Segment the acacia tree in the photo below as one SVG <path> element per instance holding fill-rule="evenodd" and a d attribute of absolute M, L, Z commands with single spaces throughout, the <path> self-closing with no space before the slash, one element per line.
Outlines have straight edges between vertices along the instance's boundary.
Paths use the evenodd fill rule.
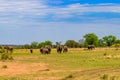
<path fill-rule="evenodd" d="M 61 45 L 62 42 L 60 41 L 55 43 L 57 44 L 55 45 Z"/>
<path fill-rule="evenodd" d="M 48 45 L 52 46 L 52 42 L 48 40 L 44 42 L 46 44 L 44 45 Z"/>
<path fill-rule="evenodd" d="M 112 35 L 108 35 L 110 36 L 104 36 L 103 39 L 105 44 L 106 42 L 106 45 L 110 47 L 112 45 L 116 42 L 116 37 Z"/>
<path fill-rule="evenodd" d="M 67 40 L 65 44 L 67 46 L 71 48 L 75 48 L 79 47 L 79 43 L 73 40 Z"/>
<path fill-rule="evenodd" d="M 44 46 L 48 45 L 52 46 L 52 42 L 48 40 L 47 41 L 39 43 L 38 46 L 38 48 L 42 47 L 46 47 Z"/>
<path fill-rule="evenodd" d="M 38 45 L 39 43 L 35 41 L 34 40 L 31 44 L 31 48 L 38 48 Z"/>
<path fill-rule="evenodd" d="M 93 45 L 97 46 L 98 44 L 98 36 L 96 34 L 92 33 L 89 33 L 84 36 L 85 40 L 85 46 L 89 45 Z"/>
<path fill-rule="evenodd" d="M 28 44 L 24 44 L 23 48 L 28 49 L 30 48 L 30 45 Z"/>

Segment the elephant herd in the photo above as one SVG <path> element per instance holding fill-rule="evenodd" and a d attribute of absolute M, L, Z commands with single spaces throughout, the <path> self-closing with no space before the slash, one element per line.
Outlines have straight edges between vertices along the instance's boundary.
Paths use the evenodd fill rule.
<path fill-rule="evenodd" d="M 67 46 L 59 45 L 57 47 L 57 53 L 63 53 L 61 52 L 65 53 L 68 52 L 68 47 Z"/>
<path fill-rule="evenodd" d="M 47 45 L 48 46 L 42 47 L 40 49 L 40 53 L 43 54 L 50 54 L 51 52 L 51 46 Z M 57 53 L 61 53 L 64 52 L 62 53 L 68 52 L 68 47 L 67 46 L 59 45 L 58 45 L 56 49 L 57 51 Z"/>
<path fill-rule="evenodd" d="M 57 45 L 56 50 L 58 54 L 59 52 L 59 54 L 68 52 L 68 47 L 64 45 Z M 51 52 L 51 46 L 47 45 L 48 46 L 42 47 L 40 49 L 40 53 L 43 54 L 50 54 Z M 88 45 L 88 50 L 92 50 L 96 48 L 95 47 L 94 45 Z"/>
<path fill-rule="evenodd" d="M 68 47 L 64 45 L 57 45 L 56 50 L 58 54 L 59 52 L 59 54 L 68 52 Z M 41 54 L 50 54 L 51 52 L 51 46 L 49 45 L 44 46 L 46 47 L 41 47 L 39 50 Z M 6 51 L 6 53 L 11 52 L 13 52 L 13 47 L 11 46 L 4 46 L 4 48 Z M 96 48 L 95 47 L 94 45 L 88 45 L 87 49 L 88 47 L 88 50 L 92 50 Z M 33 53 L 33 51 L 34 50 L 30 49 L 30 53 Z"/>

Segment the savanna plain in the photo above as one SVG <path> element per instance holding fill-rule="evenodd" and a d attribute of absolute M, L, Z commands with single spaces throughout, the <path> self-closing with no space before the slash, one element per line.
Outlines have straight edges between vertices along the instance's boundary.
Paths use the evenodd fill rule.
<path fill-rule="evenodd" d="M 15 49 L 12 54 L 12 55 L 14 59 L 12 60 L 4 60 L 6 61 L 0 60 L 0 80 L 120 80 L 120 49 L 112 48 L 96 48 L 93 50 L 91 50 L 91 51 L 84 48 L 70 48 L 68 52 L 66 53 L 58 54 L 56 51 L 56 49 L 52 49 L 51 54 L 45 55 L 40 53 L 39 50 L 40 49 L 35 49 L 34 48 L 33 53 L 30 53 L 28 49 Z"/>

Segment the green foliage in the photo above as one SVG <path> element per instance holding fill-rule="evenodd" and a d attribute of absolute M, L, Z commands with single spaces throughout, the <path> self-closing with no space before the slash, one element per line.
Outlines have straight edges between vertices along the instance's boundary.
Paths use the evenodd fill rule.
<path fill-rule="evenodd" d="M 4 52 L 1 56 L 1 60 L 7 60 L 8 59 L 8 55 L 5 53 Z"/>
<path fill-rule="evenodd" d="M 67 41 L 66 41 L 65 45 L 69 47 L 70 48 L 75 48 L 79 47 L 79 43 L 73 40 L 69 40 Z"/>
<path fill-rule="evenodd" d="M 44 45 L 48 45 L 52 46 L 52 42 L 48 40 L 44 42 L 46 44 Z"/>
<path fill-rule="evenodd" d="M 86 47 L 88 45 L 93 45 L 97 46 L 98 44 L 98 36 L 96 34 L 92 33 L 89 33 L 84 36 L 85 40 L 85 43 Z"/>
<path fill-rule="evenodd" d="M 101 80 L 108 80 L 108 74 L 105 74 L 101 76 Z"/>
<path fill-rule="evenodd" d="M 29 44 L 25 44 L 24 47 L 25 49 L 29 49 L 30 47 L 30 45 Z"/>
<path fill-rule="evenodd" d="M 109 47 L 115 43 L 116 41 L 116 37 L 112 35 L 107 36 L 103 37 L 103 40 L 107 47 L 108 45 Z"/>
<path fill-rule="evenodd" d="M 38 46 L 38 48 L 42 47 L 46 47 L 44 46 L 48 45 L 52 46 L 52 42 L 48 40 L 47 41 L 39 43 Z"/>
<path fill-rule="evenodd" d="M 103 39 L 99 39 L 98 44 L 99 47 L 105 47 L 106 45 L 106 44 Z"/>
<path fill-rule="evenodd" d="M 31 48 L 38 48 L 38 45 L 39 43 L 35 41 L 31 43 Z"/>
<path fill-rule="evenodd" d="M 0 46 L 0 53 L 4 53 L 5 51 L 4 47 L 2 46 Z"/>
<path fill-rule="evenodd" d="M 115 43 L 116 44 L 120 44 L 120 40 L 116 40 Z"/>
<path fill-rule="evenodd" d="M 120 46 L 120 44 L 114 44 L 110 47 L 113 47 L 117 49 L 115 50 L 119 50 Z"/>
<path fill-rule="evenodd" d="M 119 48 L 120 46 L 120 44 L 113 44 L 112 47 Z"/>
<path fill-rule="evenodd" d="M 3 53 L 1 56 L 1 60 L 13 60 L 13 58 L 10 53 Z"/>

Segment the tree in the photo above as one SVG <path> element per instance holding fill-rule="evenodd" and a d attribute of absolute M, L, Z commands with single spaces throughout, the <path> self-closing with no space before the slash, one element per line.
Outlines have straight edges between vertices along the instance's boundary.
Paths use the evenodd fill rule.
<path fill-rule="evenodd" d="M 65 44 L 67 46 L 71 48 L 75 48 L 79 47 L 79 43 L 73 40 L 67 40 Z"/>
<path fill-rule="evenodd" d="M 115 41 L 115 44 L 120 44 L 120 40 L 119 39 Z"/>
<path fill-rule="evenodd" d="M 98 36 L 96 34 L 92 33 L 89 33 L 84 36 L 85 40 L 85 46 L 89 45 L 93 45 L 97 46 L 98 44 Z"/>
<path fill-rule="evenodd" d="M 47 41 L 39 43 L 38 46 L 38 48 L 45 47 L 47 45 L 48 45 L 52 46 L 52 42 L 48 40 Z"/>
<path fill-rule="evenodd" d="M 57 44 L 55 45 L 61 45 L 62 42 L 60 41 L 55 43 Z"/>
<path fill-rule="evenodd" d="M 106 44 L 106 45 L 110 47 L 112 45 L 116 42 L 116 37 L 112 35 L 108 35 L 110 36 L 104 36 L 103 39 Z"/>
<path fill-rule="evenodd" d="M 38 48 L 38 45 L 39 43 L 35 41 L 31 43 L 31 48 Z"/>
<path fill-rule="evenodd" d="M 85 40 L 84 39 L 80 39 L 79 42 L 79 46 L 80 48 L 84 47 Z"/>
<path fill-rule="evenodd" d="M 46 44 L 44 45 L 48 45 L 52 46 L 52 42 L 48 40 L 44 42 Z"/>
<path fill-rule="evenodd" d="M 99 39 L 98 43 L 99 47 L 105 47 L 106 45 L 106 44 L 103 39 Z"/>
<path fill-rule="evenodd" d="M 45 47 L 45 43 L 43 42 L 39 43 L 38 46 L 39 48 L 44 47 Z"/>
<path fill-rule="evenodd" d="M 120 47 L 120 44 L 114 44 L 111 46 L 116 48 L 117 51 Z"/>
<path fill-rule="evenodd" d="M 0 53 L 4 53 L 5 51 L 4 47 L 2 46 L 0 46 Z"/>
<path fill-rule="evenodd" d="M 30 45 L 28 44 L 24 44 L 24 46 L 22 46 L 26 49 L 29 49 L 30 47 Z"/>

